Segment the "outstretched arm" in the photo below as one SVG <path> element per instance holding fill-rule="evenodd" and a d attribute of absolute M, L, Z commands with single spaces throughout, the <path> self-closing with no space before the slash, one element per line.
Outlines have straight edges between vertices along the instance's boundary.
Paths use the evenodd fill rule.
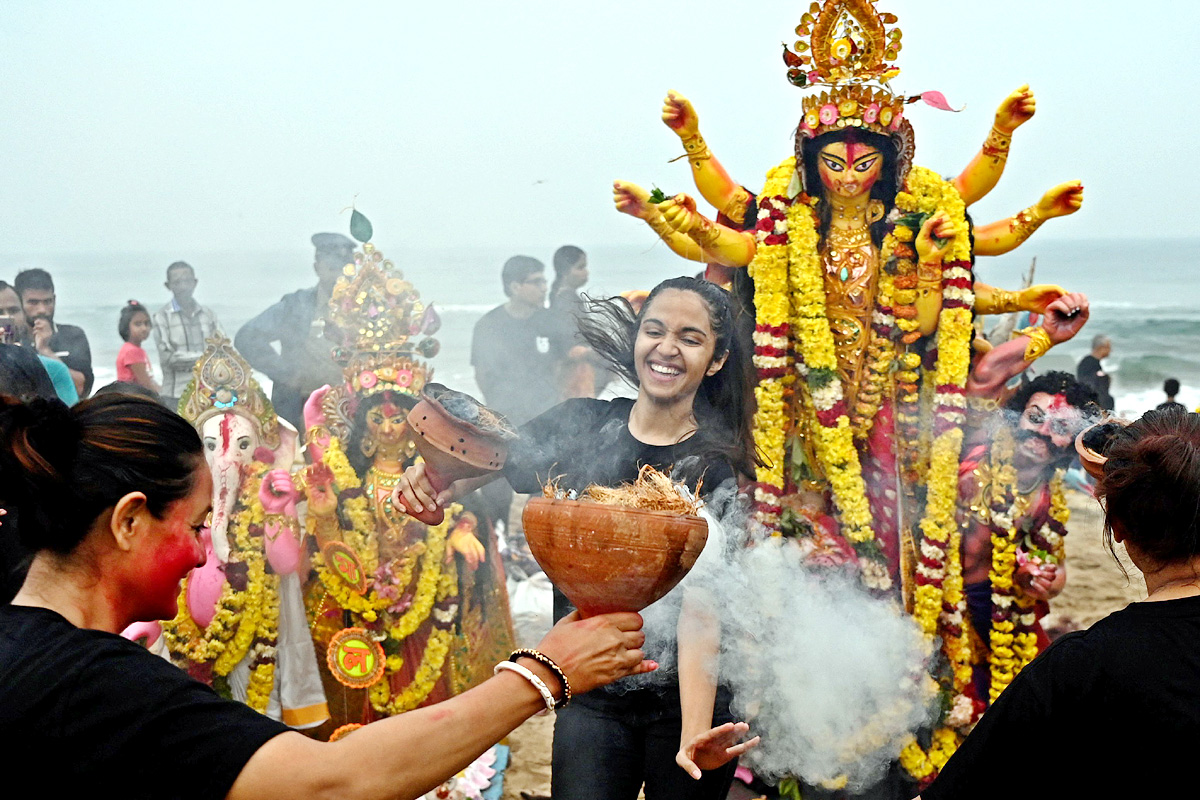
<path fill-rule="evenodd" d="M 974 312 L 980 315 L 990 315 L 1024 311 L 1043 315 L 1052 302 L 1068 293 L 1065 289 L 1057 285 L 1041 284 L 1033 285 L 1021 290 L 1014 291 L 1004 290 L 976 281 L 973 288 L 975 295 Z"/>
<path fill-rule="evenodd" d="M 1013 216 L 975 229 L 975 255 L 996 256 L 1009 252 L 1022 244 L 1048 219 L 1069 215 L 1079 210 L 1083 201 L 1083 184 L 1079 181 L 1070 181 L 1056 186 L 1046 192 L 1038 202 Z"/>
<path fill-rule="evenodd" d="M 715 703 L 717 662 L 719 651 L 720 624 L 712 606 L 712 598 L 705 592 L 693 589 L 684 593 L 677 629 L 679 660 L 679 680 L 681 711 L 681 739 L 675 762 L 697 781 L 702 777 L 702 770 L 716 769 L 757 745 L 759 737 L 738 744 L 740 738 L 750 730 L 745 722 L 723 724 L 715 728 L 711 727 Z"/>
<path fill-rule="evenodd" d="M 736 231 L 706 218 L 697 212 L 694 199 L 685 194 L 680 194 L 657 205 L 658 209 L 666 223 L 674 230 L 685 235 L 699 246 L 714 262 L 731 267 L 746 267 L 755 255 L 757 244 L 754 232 Z"/>
<path fill-rule="evenodd" d="M 1057 299 L 1048 306 L 1041 326 L 1027 329 L 1009 341 L 994 348 L 979 358 L 971 370 L 966 389 L 968 395 L 973 397 L 996 398 L 1008 381 L 1019 374 L 1052 347 L 1073 338 L 1088 320 L 1090 312 L 1087 297 L 1080 293 L 1069 293 Z"/>
<path fill-rule="evenodd" d="M 696 242 L 667 224 L 657 206 L 649 200 L 649 192 L 635 184 L 618 180 L 613 183 L 614 203 L 618 211 L 639 218 L 646 222 L 673 252 L 689 260 L 703 262 L 713 260 Z"/>
<path fill-rule="evenodd" d="M 953 183 L 968 207 L 985 196 L 997 183 L 1003 173 L 1011 142 L 1012 133 L 1035 114 L 1036 101 L 1028 85 L 1024 85 L 1006 97 L 997 110 L 993 127 L 980 150 Z"/>
<path fill-rule="evenodd" d="M 699 131 L 697 113 L 687 98 L 672 90 L 666 96 L 662 110 L 662 120 L 680 137 L 693 172 L 693 177 L 696 187 L 707 202 L 738 224 L 742 223 L 751 197 L 743 187 L 732 179 L 719 161 L 711 152 Z"/>

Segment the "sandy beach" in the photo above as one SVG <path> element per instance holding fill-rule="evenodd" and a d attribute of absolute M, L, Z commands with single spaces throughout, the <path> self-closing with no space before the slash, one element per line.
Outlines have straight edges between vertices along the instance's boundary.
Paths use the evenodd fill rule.
<path fill-rule="evenodd" d="M 1129 578 L 1124 575 L 1104 546 L 1102 515 L 1098 505 L 1091 497 L 1073 491 L 1069 497 L 1072 514 L 1066 539 L 1068 579 L 1064 591 L 1052 604 L 1052 613 L 1045 620 L 1047 626 L 1087 627 L 1108 614 L 1145 597 L 1145 589 L 1139 574 L 1126 562 Z M 521 800 L 521 791 L 548 796 L 550 788 L 550 763 L 553 716 L 533 718 L 512 734 L 509 741 L 512 747 L 511 765 L 506 775 L 504 799 Z M 1124 558 L 1123 548 L 1117 545 L 1117 552 Z"/>

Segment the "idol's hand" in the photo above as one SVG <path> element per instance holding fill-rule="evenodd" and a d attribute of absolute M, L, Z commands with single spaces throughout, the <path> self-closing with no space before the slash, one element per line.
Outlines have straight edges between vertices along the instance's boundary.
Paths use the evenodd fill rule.
<path fill-rule="evenodd" d="M 689 100 L 672 89 L 666 96 L 662 110 L 662 119 L 667 126 L 676 132 L 681 139 L 686 139 L 694 137 L 698 134 L 698 116 Z"/>
<path fill-rule="evenodd" d="M 1018 291 L 1018 302 L 1021 310 L 1039 314 L 1045 314 L 1048 307 L 1052 302 L 1067 294 L 1066 290 L 1061 286 L 1045 284 L 1037 284 Z"/>
<path fill-rule="evenodd" d="M 1083 293 L 1069 293 L 1052 302 L 1047 308 L 1042 324 L 1053 345 L 1060 344 L 1073 338 L 1088 320 L 1090 314 L 1088 298 Z"/>
<path fill-rule="evenodd" d="M 1033 117 L 1036 110 L 1036 100 L 1029 86 L 1025 84 L 1006 97 L 997 110 L 995 117 L 995 126 L 1003 132 L 1010 133 Z"/>
<path fill-rule="evenodd" d="M 638 218 L 643 220 L 654 212 L 654 206 L 649 200 L 649 193 L 638 185 L 624 181 L 618 180 L 613 183 L 613 195 L 614 203 L 618 211 Z"/>
<path fill-rule="evenodd" d="M 749 726 L 743 722 L 729 722 L 698 735 L 678 751 L 676 758 L 676 763 L 695 780 L 701 780 L 703 770 L 717 769 L 729 761 L 738 757 L 758 745 L 761 738 L 757 736 L 747 741 L 738 743 L 739 739 L 749 731 Z"/>
<path fill-rule="evenodd" d="M 405 469 L 393 494 L 393 502 L 399 502 L 406 508 L 415 513 L 430 511 L 445 507 L 453 498 L 452 488 L 448 488 L 439 493 L 433 487 L 426 474 L 424 462 L 418 462 Z"/>
<path fill-rule="evenodd" d="M 322 426 L 326 424 L 326 416 L 322 406 L 325 398 L 331 390 L 331 386 L 327 384 L 313 391 L 304 404 L 303 411 L 306 432 L 317 426 Z"/>
<path fill-rule="evenodd" d="M 289 472 L 282 469 L 274 469 L 267 472 L 264 476 L 259 488 L 259 498 L 266 513 L 271 514 L 294 513 L 294 505 L 297 499 L 297 494 L 293 481 Z"/>
<path fill-rule="evenodd" d="M 678 194 L 671 198 L 658 204 L 658 209 L 669 226 L 680 233 L 688 233 L 698 222 L 700 216 L 696 210 L 695 200 L 686 194 Z"/>
<path fill-rule="evenodd" d="M 468 569 L 473 572 L 482 564 L 486 556 L 484 547 L 470 527 L 460 526 L 454 529 L 448 540 L 450 547 L 447 553 L 447 557 L 452 557 L 455 552 L 461 554 Z"/>
<path fill-rule="evenodd" d="M 1038 202 L 1036 207 L 1039 214 L 1044 218 L 1060 217 L 1072 214 L 1079 210 L 1083 201 L 1083 184 L 1077 180 L 1060 184 L 1047 191 Z"/>
<path fill-rule="evenodd" d="M 337 496 L 333 488 L 334 475 L 329 467 L 323 463 L 317 463 L 306 468 L 306 492 L 309 512 L 317 516 L 327 517 L 333 515 L 337 506 Z"/>
<path fill-rule="evenodd" d="M 1064 570 L 1055 565 L 1047 564 L 1039 564 L 1033 561 L 1028 561 L 1019 566 L 1014 576 L 1015 582 L 1030 596 L 1043 601 L 1047 601 L 1058 595 L 1062 590 L 1065 584 L 1066 574 Z"/>
<path fill-rule="evenodd" d="M 944 255 L 957 231 L 956 227 L 944 212 L 940 212 L 925 221 L 914 243 L 919 259 L 921 263 L 938 263 L 942 261 Z M 935 237 L 946 241 L 940 244 L 934 241 Z"/>
<path fill-rule="evenodd" d="M 646 660 L 641 649 L 645 641 L 642 616 L 631 612 L 604 614 L 581 619 L 578 611 L 574 611 L 557 623 L 536 648 L 549 657 L 562 669 L 570 683 L 573 694 L 580 694 L 627 676 L 652 671 L 658 666 L 655 662 Z"/>

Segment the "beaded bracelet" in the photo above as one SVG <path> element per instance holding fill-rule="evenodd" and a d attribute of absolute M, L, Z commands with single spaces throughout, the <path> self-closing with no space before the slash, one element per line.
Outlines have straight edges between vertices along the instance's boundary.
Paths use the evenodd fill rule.
<path fill-rule="evenodd" d="M 494 675 L 502 671 L 511 671 L 521 676 L 531 683 L 541 696 L 547 708 L 537 712 L 536 716 L 543 716 L 555 709 L 556 702 L 548 686 L 536 675 L 525 667 L 510 661 L 505 661 L 496 664 L 493 671 Z"/>
<path fill-rule="evenodd" d="M 509 662 L 514 662 L 521 657 L 531 658 L 549 669 L 559 680 L 563 688 L 563 698 L 556 703 L 555 708 L 560 709 L 568 705 L 572 697 L 572 691 L 568 680 L 564 672 L 553 659 L 537 650 L 530 648 L 520 648 L 512 652 L 509 657 Z"/>

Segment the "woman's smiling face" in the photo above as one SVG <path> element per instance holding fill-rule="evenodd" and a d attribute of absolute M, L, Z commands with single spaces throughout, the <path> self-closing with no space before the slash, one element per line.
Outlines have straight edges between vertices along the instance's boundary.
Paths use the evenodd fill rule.
<path fill-rule="evenodd" d="M 665 289 L 655 296 L 651 303 L 644 311 L 634 344 L 634 361 L 641 393 L 655 403 L 691 402 L 703 379 L 708 375 L 716 373 L 724 363 L 727 353 L 714 360 L 717 337 L 713 330 L 707 303 L 695 292 L 677 289 Z"/>

